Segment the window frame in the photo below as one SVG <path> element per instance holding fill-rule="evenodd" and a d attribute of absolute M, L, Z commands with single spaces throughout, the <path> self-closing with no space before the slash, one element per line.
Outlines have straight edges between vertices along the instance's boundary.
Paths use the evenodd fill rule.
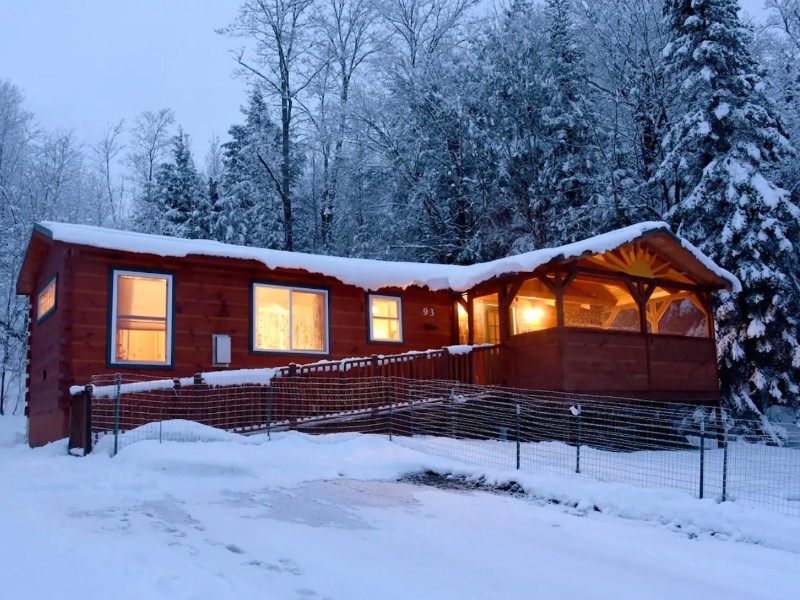
<path fill-rule="evenodd" d="M 249 350 L 251 355 L 282 355 L 305 356 L 330 356 L 330 291 L 328 287 L 297 284 L 288 284 L 271 281 L 250 281 L 250 307 Z M 324 333 L 324 351 L 302 350 L 272 350 L 256 348 L 256 336 L 255 332 L 256 324 L 256 289 L 265 287 L 289 290 L 290 294 L 290 333 L 292 326 L 292 292 L 318 292 L 324 295 L 325 320 Z M 293 342 L 290 336 L 290 344 Z"/>
<path fill-rule="evenodd" d="M 161 270 L 113 267 L 110 270 L 109 291 L 108 328 L 107 342 L 108 350 L 106 355 L 108 367 L 130 367 L 154 369 L 174 369 L 174 337 L 175 296 L 175 272 Z M 136 277 L 151 277 L 155 279 L 167 279 L 167 295 L 166 338 L 166 362 L 138 361 L 119 361 L 116 356 L 117 292 L 117 281 L 119 275 L 128 275 Z"/>
<path fill-rule="evenodd" d="M 366 315 L 367 325 L 367 341 L 371 344 L 391 344 L 400 345 L 404 344 L 403 298 L 401 294 L 381 294 L 367 293 Z M 400 338 L 399 340 L 377 339 L 374 337 L 373 330 L 372 299 L 395 300 L 398 302 L 398 319 Z"/>
<path fill-rule="evenodd" d="M 41 288 L 36 297 L 36 323 L 38 324 L 42 322 L 56 311 L 58 304 L 58 275 L 56 274 Z M 55 285 L 54 294 L 54 301 L 53 306 L 44 313 L 40 313 L 40 303 L 41 297 L 51 285 Z"/>

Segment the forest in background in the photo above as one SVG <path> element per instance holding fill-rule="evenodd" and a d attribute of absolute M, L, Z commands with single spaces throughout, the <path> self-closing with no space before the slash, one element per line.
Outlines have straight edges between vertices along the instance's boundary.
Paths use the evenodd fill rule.
<path fill-rule="evenodd" d="M 800 134 L 800 0 L 766 0 L 768 22 L 756 29 L 740 20 L 737 0 L 511 0 L 488 9 L 474 0 L 244 0 L 233 22 L 220 24 L 219 34 L 230 37 L 234 68 L 242 78 L 241 120 L 197 154 L 169 108 L 158 108 L 109 124 L 101 140 L 79 140 L 72 132 L 42 130 L 14 82 L 0 80 L 0 213 L 7 228 L 0 257 L 0 411 L 19 408 L 26 348 L 27 301 L 14 294 L 15 281 L 34 222 L 49 219 L 322 254 L 457 264 L 468 264 L 579 239 L 643 220 L 664 220 L 743 281 L 742 294 L 721 294 L 716 304 L 723 397 L 731 410 L 752 416 L 777 403 L 800 408 L 800 276 L 796 246 L 800 239 L 800 159 L 794 147 Z"/>

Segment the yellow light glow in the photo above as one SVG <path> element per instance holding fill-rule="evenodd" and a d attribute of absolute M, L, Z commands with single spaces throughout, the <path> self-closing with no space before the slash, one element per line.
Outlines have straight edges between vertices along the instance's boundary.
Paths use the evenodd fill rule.
<path fill-rule="evenodd" d="M 539 323 L 542 319 L 544 315 L 543 309 L 538 307 L 530 308 L 525 310 L 523 316 L 525 321 L 530 324 L 534 324 Z"/>
<path fill-rule="evenodd" d="M 380 312 L 378 307 L 377 305 L 373 303 L 372 306 L 372 312 L 373 316 L 377 316 L 379 313 Z"/>

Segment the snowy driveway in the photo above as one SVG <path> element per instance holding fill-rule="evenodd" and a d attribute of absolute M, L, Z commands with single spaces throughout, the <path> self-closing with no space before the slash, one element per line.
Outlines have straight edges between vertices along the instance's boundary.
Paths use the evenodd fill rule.
<path fill-rule="evenodd" d="M 655 598 L 761 598 L 794 597 L 800 588 L 800 554 L 784 549 L 716 539 L 710 535 L 690 536 L 663 525 L 488 493 L 433 489 L 395 481 L 398 475 L 430 465 L 430 458 L 378 438 L 357 435 L 313 438 L 295 434 L 267 443 L 140 443 L 127 447 L 113 460 L 99 453 L 84 459 L 65 457 L 60 445 L 32 451 L 20 445 L 0 444 L 0 575 L 5 597 L 23 600 L 108 596 L 121 599 L 344 599 Z"/>

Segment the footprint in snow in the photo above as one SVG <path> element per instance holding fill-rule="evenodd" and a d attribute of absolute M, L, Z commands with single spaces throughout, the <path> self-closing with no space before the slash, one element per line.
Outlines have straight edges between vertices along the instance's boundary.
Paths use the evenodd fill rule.
<path fill-rule="evenodd" d="M 261 568 L 274 573 L 288 573 L 295 576 L 299 576 L 303 573 L 296 563 L 290 559 L 282 558 L 278 560 L 278 564 L 270 563 L 258 560 L 252 560 L 245 563 L 246 565 Z"/>

